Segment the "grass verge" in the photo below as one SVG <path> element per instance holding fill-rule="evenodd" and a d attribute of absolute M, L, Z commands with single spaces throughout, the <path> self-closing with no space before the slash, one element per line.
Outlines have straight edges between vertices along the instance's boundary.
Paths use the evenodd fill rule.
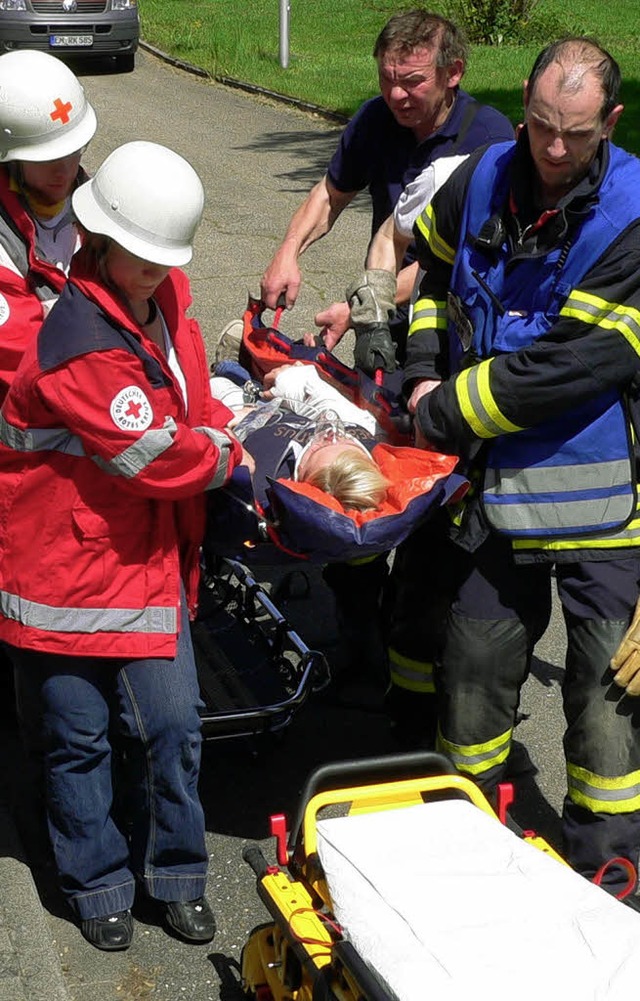
<path fill-rule="evenodd" d="M 290 0 L 288 69 L 280 67 L 280 0 L 144 0 L 140 7 L 144 39 L 174 56 L 198 66 L 214 77 L 228 76 L 350 116 L 365 99 L 377 92 L 376 68 L 371 53 L 376 36 L 389 17 L 400 8 L 420 5 L 410 0 L 318 0 Z M 623 80 L 622 99 L 626 107 L 616 134 L 616 142 L 633 152 L 640 153 L 640 63 L 636 55 L 640 40 L 636 0 L 616 0 L 605 8 L 601 0 L 574 0 L 570 6 L 560 0 L 539 0 L 530 28 L 531 42 L 522 45 L 474 46 L 463 86 L 481 100 L 499 108 L 515 123 L 520 119 L 522 84 L 541 45 L 564 33 L 592 34 L 611 51 L 621 65 Z M 447 0 L 433 0 L 432 9 L 443 11 Z"/>

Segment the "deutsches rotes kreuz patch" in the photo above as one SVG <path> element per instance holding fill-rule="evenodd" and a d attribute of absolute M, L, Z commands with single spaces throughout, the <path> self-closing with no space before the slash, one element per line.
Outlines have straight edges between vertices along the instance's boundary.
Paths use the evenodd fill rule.
<path fill-rule="evenodd" d="M 129 386 L 119 392 L 112 401 L 110 408 L 110 414 L 116 426 L 126 431 L 143 431 L 151 424 L 153 416 L 152 408 L 145 394 L 139 386 Z"/>

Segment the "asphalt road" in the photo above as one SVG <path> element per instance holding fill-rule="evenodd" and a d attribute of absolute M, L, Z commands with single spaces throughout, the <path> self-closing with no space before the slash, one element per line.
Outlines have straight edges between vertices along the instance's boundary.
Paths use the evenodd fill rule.
<path fill-rule="evenodd" d="M 259 290 L 259 279 L 293 211 L 311 185 L 322 175 L 340 129 L 313 116 L 207 82 L 141 51 L 133 75 L 78 69 L 98 115 L 99 129 L 84 159 L 93 171 L 111 150 L 130 139 L 147 139 L 169 145 L 189 159 L 202 178 L 208 199 L 189 274 L 193 285 L 194 307 L 210 351 L 223 324 L 241 315 L 248 292 Z M 332 707 L 318 699 L 296 716 L 281 741 L 258 749 L 226 741 L 205 747 L 202 782 L 211 864 L 209 895 L 218 917 L 219 930 L 212 946 L 190 947 L 167 936 L 147 907 L 139 907 L 134 944 L 126 954 L 101 954 L 86 944 L 44 877 L 40 881 L 72 1001 L 174 1001 L 184 998 L 194 1001 L 231 1000 L 241 949 L 250 929 L 266 917 L 255 892 L 253 875 L 240 858 L 243 843 L 258 839 L 272 858 L 266 817 L 273 812 L 293 812 L 303 780 L 312 767 L 325 761 L 384 752 L 393 745 L 383 716 Z M 518 820 L 552 838 L 557 835 L 557 812 L 565 788 L 560 743 L 562 729 L 560 683 L 564 644 L 562 626 L 556 620 L 538 647 L 534 673 L 526 687 L 517 737 L 528 749 L 519 756 L 528 770 L 520 782 Z M 359 199 L 344 214 L 328 239 L 321 241 L 304 256 L 304 285 L 296 309 L 283 318 L 282 329 L 296 337 L 312 327 L 314 312 L 342 295 L 346 283 L 358 273 L 366 247 L 369 223 L 366 199 Z M 331 649 L 336 640 L 330 599 L 317 574 L 312 574 L 310 599 L 290 602 L 288 611 L 306 642 Z"/>

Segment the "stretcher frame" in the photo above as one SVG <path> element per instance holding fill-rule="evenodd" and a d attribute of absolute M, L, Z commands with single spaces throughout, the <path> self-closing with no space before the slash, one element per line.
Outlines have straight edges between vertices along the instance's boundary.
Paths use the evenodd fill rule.
<path fill-rule="evenodd" d="M 234 737 L 257 737 L 285 729 L 312 692 L 322 689 L 331 679 L 324 654 L 308 647 L 273 601 L 265 589 L 242 564 L 235 560 L 221 557 L 203 569 L 199 614 L 191 630 L 204 708 L 200 711 L 203 739 L 209 741 Z M 233 631 L 244 643 L 244 661 L 253 660 L 254 677 L 259 673 L 270 683 L 268 701 L 261 701 L 251 684 L 251 676 L 225 652 L 224 639 Z"/>
<path fill-rule="evenodd" d="M 395 809 L 444 798 L 464 798 L 489 815 L 505 823 L 527 842 L 566 864 L 545 840 L 531 831 L 521 831 L 506 815 L 513 798 L 513 787 L 508 782 L 499 787 L 497 812 L 473 781 L 458 773 L 452 763 L 441 754 L 422 752 L 324 765 L 311 775 L 302 794 L 297 814 L 289 831 L 284 815 L 271 816 L 271 833 L 275 836 L 277 865 L 268 865 L 259 846 L 247 846 L 242 854 L 257 876 L 257 892 L 273 920 L 254 929 L 244 947 L 241 959 L 241 984 L 245 997 L 262 1001 L 395 1001 L 342 934 L 332 914 L 332 902 L 316 850 L 318 814 L 324 809 L 346 809 L 348 814 Z"/>

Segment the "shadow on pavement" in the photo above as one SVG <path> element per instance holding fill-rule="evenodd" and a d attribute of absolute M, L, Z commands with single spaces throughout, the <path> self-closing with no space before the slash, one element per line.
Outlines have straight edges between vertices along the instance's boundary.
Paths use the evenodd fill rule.
<path fill-rule="evenodd" d="M 388 720 L 383 714 L 336 707 L 316 694 L 298 713 L 287 729 L 281 735 L 235 742 L 212 742 L 204 746 L 201 776 L 201 795 L 205 810 L 208 829 L 218 833 L 250 839 L 263 839 L 269 835 L 268 817 L 273 813 L 284 813 L 291 817 L 297 807 L 299 795 L 310 772 L 319 765 L 334 761 L 362 758 L 395 751 Z"/>
<path fill-rule="evenodd" d="M 533 762 L 525 745 L 514 739 L 508 765 L 507 779 L 514 784 L 515 799 L 510 811 L 511 818 L 524 830 L 533 830 L 547 841 L 558 853 L 562 854 L 561 822 L 558 813 L 549 803 L 541 791 L 536 781 L 537 769 Z"/>
<path fill-rule="evenodd" d="M 544 687 L 550 687 L 554 684 L 561 685 L 564 677 L 564 668 L 540 659 L 534 656 L 532 659 L 531 670 L 531 675 L 537 679 Z"/>
<path fill-rule="evenodd" d="M 220 1001 L 243 1001 L 247 996 L 241 987 L 241 970 L 240 965 L 235 958 L 227 956 L 221 953 L 212 953 L 209 958 L 220 980 Z"/>

